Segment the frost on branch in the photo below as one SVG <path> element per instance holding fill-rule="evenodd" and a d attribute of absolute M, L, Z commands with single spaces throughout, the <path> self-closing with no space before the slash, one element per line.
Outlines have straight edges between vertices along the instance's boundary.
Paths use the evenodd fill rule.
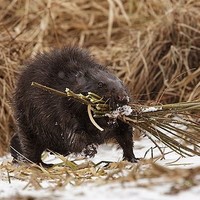
<path fill-rule="evenodd" d="M 110 112 L 110 113 L 105 114 L 105 116 L 108 116 L 110 118 L 117 118 L 119 116 L 123 115 L 127 116 L 131 115 L 132 111 L 133 111 L 131 107 L 127 105 L 122 105 L 124 106 L 119 107 L 115 110 Z"/>

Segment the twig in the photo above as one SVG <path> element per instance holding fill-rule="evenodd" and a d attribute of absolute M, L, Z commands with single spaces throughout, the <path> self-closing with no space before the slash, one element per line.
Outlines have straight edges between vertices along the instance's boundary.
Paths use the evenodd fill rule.
<path fill-rule="evenodd" d="M 101 131 L 104 131 L 104 129 L 102 128 L 97 124 L 92 116 L 91 107 L 91 105 L 88 105 L 87 107 L 88 115 L 91 121 L 95 127 Z"/>
<path fill-rule="evenodd" d="M 51 93 L 58 94 L 56 95 L 67 97 L 67 94 L 63 92 L 57 90 L 43 85 L 36 82 L 32 82 L 31 86 L 33 86 L 46 91 Z"/>

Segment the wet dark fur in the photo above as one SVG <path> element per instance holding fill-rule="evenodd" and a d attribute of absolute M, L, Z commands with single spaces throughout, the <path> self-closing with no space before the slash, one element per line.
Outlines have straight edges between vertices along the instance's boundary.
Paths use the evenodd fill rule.
<path fill-rule="evenodd" d="M 132 128 L 128 125 L 118 120 L 116 126 L 109 125 L 108 118 L 96 119 L 97 123 L 104 128 L 103 132 L 99 131 L 91 122 L 88 116 L 87 107 L 72 99 L 56 95 L 31 86 L 31 83 L 34 81 L 61 91 L 65 91 L 65 88 L 69 88 L 77 93 L 84 93 L 89 91 L 94 92 L 102 96 L 114 107 L 118 104 L 127 104 L 128 96 L 125 88 L 120 80 L 91 58 L 87 51 L 72 47 L 54 50 L 49 53 L 38 54 L 34 59 L 29 62 L 19 78 L 14 97 L 14 111 L 17 122 L 18 128 L 14 136 L 11 141 L 11 153 L 15 159 L 19 159 L 19 156 L 12 148 L 13 147 L 28 159 L 36 163 L 42 163 L 41 158 L 41 154 L 46 148 L 64 155 L 75 153 L 83 152 L 87 155 L 93 156 L 96 152 L 96 145 L 101 144 L 111 139 L 116 139 L 123 150 L 124 154 L 124 159 L 135 163 L 135 157 L 133 153 Z"/>

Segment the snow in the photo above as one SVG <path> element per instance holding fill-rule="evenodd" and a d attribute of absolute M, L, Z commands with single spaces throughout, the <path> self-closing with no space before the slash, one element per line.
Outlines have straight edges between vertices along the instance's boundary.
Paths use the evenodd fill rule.
<path fill-rule="evenodd" d="M 131 107 L 132 106 L 125 105 L 120 107 L 119 107 L 115 110 L 109 113 L 105 114 L 105 116 L 107 116 L 111 118 L 116 118 L 120 115 L 130 116 L 132 114 L 133 110 Z M 148 107 L 142 107 L 140 108 L 140 112 L 144 112 L 142 113 L 149 112 L 155 112 L 161 110 L 162 110 L 162 106 L 152 107 L 154 106 L 150 106 Z"/>
<path fill-rule="evenodd" d="M 129 116 L 132 112 L 133 111 L 131 107 L 127 105 L 122 105 L 124 106 L 119 107 L 115 110 L 109 113 L 105 114 L 105 116 L 107 116 L 111 118 L 116 118 L 120 115 L 122 115 Z"/>
<path fill-rule="evenodd" d="M 141 108 L 141 112 L 145 113 L 146 112 L 155 112 L 161 110 L 162 110 L 162 106 L 153 107 L 152 105 L 152 107 L 148 107 L 144 108 L 146 107 Z"/>
<path fill-rule="evenodd" d="M 185 200 L 183 199 L 200 200 L 200 185 L 195 186 L 189 189 L 190 190 L 183 191 L 175 195 L 166 194 L 171 186 L 171 182 L 165 182 L 162 177 L 157 179 L 156 182 L 159 184 L 153 184 L 147 187 L 141 187 L 138 185 L 147 183 L 149 180 L 142 179 L 142 180 L 127 182 L 114 182 L 106 184 L 103 184 L 99 181 L 89 183 L 89 182 L 82 184 L 79 186 L 74 186 L 69 184 L 63 188 L 55 190 L 51 189 L 52 188 L 47 186 L 51 183 L 47 182 L 42 183 L 43 189 L 35 190 L 30 187 L 26 187 L 29 180 L 25 181 L 18 180 L 11 176 L 11 184 L 8 180 L 5 175 L 1 171 L 0 176 L 0 199 L 12 199 L 12 197 L 17 195 L 22 196 L 31 196 L 40 199 L 53 199 L 64 200 L 68 199 L 79 200 L 99 200 L 110 199 L 119 200 L 123 199 L 130 200 L 134 199 L 135 200 L 174 200 L 176 197 L 176 200 Z M 158 160 L 157 163 L 163 166 L 171 168 L 192 168 L 200 165 L 200 160 L 198 156 L 182 158 L 178 155 L 172 152 L 173 153 L 166 154 L 165 160 Z M 117 146 L 105 144 L 106 145 L 102 145 L 98 148 L 98 152 L 96 157 L 89 159 L 96 163 L 97 163 L 103 160 L 112 161 L 114 162 L 121 161 L 122 157 L 122 150 L 117 148 Z M 145 138 L 140 141 L 135 141 L 135 154 L 139 157 L 144 157 L 145 153 L 153 144 L 147 139 Z M 0 163 L 4 163 L 11 160 L 11 156 L 8 155 L 0 159 Z M 53 161 L 57 162 L 53 156 L 49 156 L 46 161 L 47 163 Z M 155 149 L 153 153 L 154 157 L 159 155 L 159 151 Z M 146 158 L 150 158 L 152 153 L 149 151 L 146 156 Z"/>

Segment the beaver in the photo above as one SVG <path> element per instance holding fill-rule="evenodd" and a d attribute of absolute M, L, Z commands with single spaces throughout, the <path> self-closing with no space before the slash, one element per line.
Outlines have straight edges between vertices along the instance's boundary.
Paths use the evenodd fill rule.
<path fill-rule="evenodd" d="M 41 154 L 47 149 L 63 155 L 67 155 L 71 153 L 78 153 L 83 152 L 87 156 L 93 156 L 97 153 L 96 146 L 102 144 L 111 139 L 115 139 L 116 141 L 123 150 L 123 158 L 131 162 L 137 162 L 133 151 L 132 127 L 118 119 L 115 124 L 109 123 L 109 117 L 98 118 L 96 121 L 105 131 L 100 131 L 93 125 L 88 116 L 87 106 L 69 97 L 64 97 L 30 86 L 33 81 L 60 91 L 64 91 L 68 88 L 77 93 L 87 94 L 87 92 L 94 92 L 103 98 L 113 109 L 121 105 L 126 105 L 129 100 L 129 95 L 122 81 L 114 75 L 104 66 L 98 63 L 90 54 L 87 50 L 76 47 L 65 47 L 61 49 L 55 49 L 48 52 L 39 53 L 27 63 L 19 77 L 14 94 L 13 99 L 14 104 L 13 108 L 15 117 L 17 122 L 17 127 L 15 135 L 11 138 L 11 155 L 17 160 L 23 157 L 32 162 L 46 166 L 41 159 Z"/>

